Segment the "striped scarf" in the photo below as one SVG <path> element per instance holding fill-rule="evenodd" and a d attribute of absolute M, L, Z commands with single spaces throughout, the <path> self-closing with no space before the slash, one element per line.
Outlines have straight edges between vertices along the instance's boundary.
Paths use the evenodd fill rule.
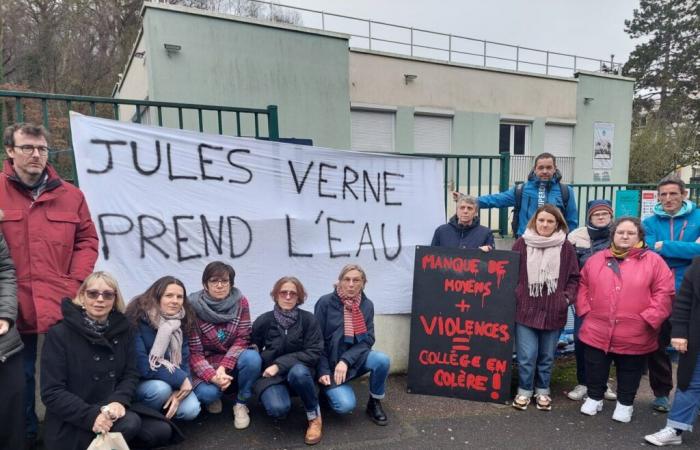
<path fill-rule="evenodd" d="M 363 315 L 359 307 L 361 300 L 361 292 L 352 297 L 345 295 L 338 285 L 336 292 L 343 306 L 344 322 L 344 341 L 349 344 L 354 343 L 355 336 L 358 342 L 368 340 L 367 329 Z"/>

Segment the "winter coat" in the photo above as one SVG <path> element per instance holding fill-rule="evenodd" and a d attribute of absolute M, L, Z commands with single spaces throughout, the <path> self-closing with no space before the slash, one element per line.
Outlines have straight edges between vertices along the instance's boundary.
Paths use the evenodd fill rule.
<path fill-rule="evenodd" d="M 603 351 L 619 354 L 640 355 L 651 353 L 658 348 L 657 340 L 661 325 L 670 314 L 672 298 L 674 294 L 673 275 L 660 256 L 646 249 L 633 253 L 620 262 L 608 249 L 593 255 L 583 268 L 576 304 L 576 314 L 585 319 L 579 333 L 579 339 L 586 344 Z"/>
<path fill-rule="evenodd" d="M 578 227 L 578 215 L 573 188 L 567 185 L 569 196 L 567 207 L 564 208 L 561 192 L 561 175 L 557 169 L 551 181 L 541 181 L 535 176 L 534 171 L 530 173 L 523 189 L 521 207 L 519 213 L 519 219 L 517 235 L 521 236 L 524 232 L 530 219 L 538 208 L 538 193 L 540 184 L 544 182 L 546 195 L 545 202 L 559 207 L 567 222 L 570 231 Z M 515 186 L 504 192 L 479 196 L 479 208 L 503 208 L 515 206 L 516 197 L 515 192 Z"/>
<path fill-rule="evenodd" d="M 679 289 L 685 271 L 691 263 L 693 258 L 700 255 L 700 245 L 697 241 L 700 237 L 700 211 L 693 202 L 686 200 L 678 213 L 672 217 L 662 209 L 661 203 L 654 206 L 654 215 L 644 219 L 645 240 L 649 248 L 655 251 L 655 244 L 659 241 L 663 242 L 661 250 L 657 251 L 663 258 L 674 273 L 676 289 Z"/>
<path fill-rule="evenodd" d="M 516 302 L 516 313 L 515 322 L 539 330 L 555 330 L 563 328 L 566 322 L 568 305 L 575 300 L 579 279 L 579 270 L 574 247 L 566 240 L 561 247 L 559 276 L 556 291 L 552 293 L 547 292 L 545 285 L 542 297 L 533 297 L 529 296 L 527 265 L 527 247 L 522 236 L 514 244 L 512 250 L 520 254 L 518 283 L 515 290 Z"/>
<path fill-rule="evenodd" d="M 609 233 L 606 238 L 592 240 L 590 236 L 588 226 L 584 226 L 576 229 L 569 234 L 566 238 L 574 245 L 579 265 L 579 269 L 583 267 L 585 263 L 591 256 L 599 251 L 606 249 L 610 246 L 611 240 Z"/>
<path fill-rule="evenodd" d="M 63 320 L 51 328 L 45 340 L 41 358 L 41 398 L 46 407 L 44 427 L 44 442 L 48 449 L 86 449 L 95 435 L 91 429 L 102 406 L 115 401 L 126 407 L 130 405 L 138 380 L 138 375 L 133 335 L 126 317 L 121 313 L 114 311 L 109 316 L 110 326 L 103 335 L 99 335 L 85 327 L 79 306 L 72 303 L 71 299 L 64 299 L 62 305 Z"/>
<path fill-rule="evenodd" d="M 350 380 L 357 376 L 363 367 L 375 341 L 374 325 L 373 321 L 374 315 L 373 303 L 362 292 L 360 307 L 367 329 L 367 340 L 350 344 L 346 343 L 344 339 L 344 319 L 343 306 L 338 294 L 334 292 L 323 296 L 316 302 L 314 314 L 319 324 L 324 341 L 324 348 L 317 367 L 318 377 L 332 374 L 338 362 L 342 360 L 348 365 L 346 380 Z M 331 376 L 331 387 L 335 385 L 334 376 Z"/>
<path fill-rule="evenodd" d="M 684 279 L 678 291 L 674 301 L 670 320 L 672 328 L 671 333 L 671 338 L 682 338 L 688 340 L 688 352 L 680 354 L 677 372 L 677 387 L 681 390 L 686 390 L 692 377 L 700 348 L 700 257 L 696 257 L 684 275 Z"/>
<path fill-rule="evenodd" d="M 239 315 L 231 321 L 218 324 L 210 323 L 197 318 L 193 329 L 189 334 L 190 367 L 193 375 L 192 380 L 193 388 L 203 382 L 209 382 L 216 374 L 216 370 L 220 365 L 231 371 L 235 368 L 239 357 L 244 350 L 248 349 L 250 345 L 251 325 L 249 306 L 247 298 L 243 296 L 240 300 Z M 189 296 L 200 295 L 196 291 Z"/>
<path fill-rule="evenodd" d="M 82 192 L 71 184 L 64 182 L 50 165 L 46 167 L 48 178 L 46 188 L 35 201 L 30 193 L 21 183 L 10 162 L 6 159 L 3 172 L 0 176 L 0 202 L 4 215 L 0 227 L 6 238 L 17 272 L 19 314 L 17 320 L 18 332 L 29 334 L 46 333 L 49 327 L 62 318 L 60 302 L 63 297 L 73 297 L 84 279 L 91 273 L 98 255 L 98 237 Z"/>
<path fill-rule="evenodd" d="M 189 345 L 186 337 L 184 335 L 181 353 L 182 355 L 182 363 L 171 373 L 166 367 L 161 366 L 154 370 L 150 369 L 149 355 L 157 334 L 157 332 L 147 321 L 142 319 L 136 328 L 135 343 L 138 372 L 142 380 L 158 380 L 163 381 L 176 390 L 180 388 L 185 379 L 190 377 L 189 350 Z M 165 358 L 169 360 L 169 351 L 166 351 Z"/>
<path fill-rule="evenodd" d="M 323 339 L 318 322 L 312 313 L 300 309 L 298 321 L 285 331 L 277 322 L 272 311 L 267 312 L 257 318 L 253 324 L 252 331 L 252 342 L 260 351 L 263 371 L 275 363 L 279 368 L 278 374 L 272 377 L 260 378 L 255 382 L 254 389 L 256 395 L 260 395 L 267 387 L 285 382 L 289 370 L 296 364 L 302 364 L 311 369 L 312 379 L 316 381 L 315 370 L 323 349 Z"/>
<path fill-rule="evenodd" d="M 0 336 L 0 363 L 4 363 L 10 357 L 16 354 L 22 350 L 23 344 L 16 327 L 17 307 L 15 268 L 8 249 L 4 236 L 0 232 L 0 318 L 8 321 L 10 326 L 9 331 Z"/>
<path fill-rule="evenodd" d="M 435 230 L 431 246 L 447 247 L 469 249 L 474 249 L 486 245 L 495 248 L 495 244 L 493 235 L 490 229 L 479 224 L 478 217 L 475 217 L 470 225 L 460 225 L 456 215 L 450 219 L 448 223 L 440 226 Z"/>

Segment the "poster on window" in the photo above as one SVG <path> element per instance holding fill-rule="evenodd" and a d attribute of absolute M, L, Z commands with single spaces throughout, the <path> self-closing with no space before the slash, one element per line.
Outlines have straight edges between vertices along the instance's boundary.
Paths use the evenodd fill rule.
<path fill-rule="evenodd" d="M 614 134 L 614 124 L 608 123 L 596 122 L 594 125 L 594 138 L 593 161 L 593 169 L 612 169 L 612 157 Z"/>

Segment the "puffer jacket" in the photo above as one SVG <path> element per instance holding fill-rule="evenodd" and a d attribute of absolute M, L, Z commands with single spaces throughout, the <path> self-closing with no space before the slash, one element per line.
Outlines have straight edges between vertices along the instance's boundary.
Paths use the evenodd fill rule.
<path fill-rule="evenodd" d="M 610 250 L 606 249 L 593 255 L 583 267 L 581 280 L 576 301 L 576 313 L 585 319 L 579 333 L 579 339 L 586 344 L 603 351 L 617 354 L 640 355 L 651 353 L 658 348 L 658 336 L 662 323 L 670 316 L 674 286 L 673 275 L 661 257 L 648 249 L 633 249 L 625 259 L 620 261 L 613 256 Z"/>
<path fill-rule="evenodd" d="M 654 208 L 654 215 L 644 219 L 645 240 L 650 249 L 655 249 L 656 242 L 662 241 L 663 245 L 659 253 L 674 273 L 676 290 L 680 287 L 684 273 L 691 263 L 693 258 L 700 255 L 700 244 L 698 240 L 700 236 L 700 211 L 693 202 L 686 200 L 677 215 L 671 216 L 663 210 L 662 204 L 657 204 Z"/>
<path fill-rule="evenodd" d="M 473 249 L 486 245 L 495 248 L 495 242 L 491 230 L 484 226 L 480 225 L 478 216 L 476 216 L 470 225 L 460 225 L 456 215 L 450 219 L 448 223 L 440 226 L 435 230 L 431 246 L 448 247 L 454 248 Z"/>
<path fill-rule="evenodd" d="M 10 162 L 6 159 L 3 172 L 0 176 L 0 203 L 5 215 L 0 227 L 6 238 L 12 258 L 16 266 L 19 310 L 17 328 L 19 332 L 27 334 L 46 333 L 49 327 L 61 319 L 61 298 L 74 297 L 81 283 L 92 271 L 98 255 L 98 237 L 85 198 L 79 189 L 62 180 L 51 166 L 47 164 L 48 181 L 45 189 L 35 200 L 18 178 Z"/>
<path fill-rule="evenodd" d="M 11 356 L 21 351 L 23 345 L 16 327 L 17 306 L 15 269 L 4 237 L 0 232 L 0 318 L 8 321 L 10 325 L 9 331 L 0 336 L 0 363 L 4 363 Z"/>
<path fill-rule="evenodd" d="M 566 210 L 563 204 L 560 181 L 561 175 L 558 169 L 551 180 L 543 181 L 536 177 L 534 171 L 530 172 L 522 193 L 522 201 L 519 213 L 519 218 L 517 234 L 521 236 L 524 232 L 530 219 L 538 208 L 538 194 L 540 185 L 544 184 L 546 195 L 545 203 L 557 206 L 565 217 L 569 230 L 573 230 L 578 227 L 578 211 L 572 186 L 567 186 L 569 197 Z M 515 206 L 515 186 L 504 192 L 479 196 L 479 208 L 502 208 Z"/>

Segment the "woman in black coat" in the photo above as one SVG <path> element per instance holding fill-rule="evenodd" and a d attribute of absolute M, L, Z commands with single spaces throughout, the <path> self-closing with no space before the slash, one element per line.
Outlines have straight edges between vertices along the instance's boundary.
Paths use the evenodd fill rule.
<path fill-rule="evenodd" d="M 384 353 L 372 350 L 375 340 L 373 317 L 374 313 L 373 302 L 363 293 L 367 280 L 365 272 L 358 264 L 348 264 L 341 270 L 334 291 L 321 297 L 315 305 L 315 316 L 319 323 L 324 341 L 324 350 L 318 363 L 319 382 L 324 388 L 331 408 L 338 414 L 347 414 L 353 411 L 356 401 L 353 389 L 347 382 L 369 372 L 369 399 L 366 411 L 371 420 L 379 425 L 387 425 L 388 421 L 380 400 L 384 398 L 390 363 L 389 357 Z"/>
<path fill-rule="evenodd" d="M 112 276 L 104 272 L 95 272 L 85 279 L 74 300 L 64 299 L 62 305 L 63 320 L 50 329 L 44 344 L 41 360 L 41 398 L 46 407 L 44 431 L 44 441 L 46 449 L 86 449 L 97 433 L 110 432 L 121 432 L 127 442 L 140 438 L 148 446 L 162 445 L 170 439 L 171 429 L 169 424 L 152 418 L 143 418 L 129 408 L 139 377 L 137 369 L 134 341 L 130 326 L 123 313 L 124 303 L 116 281 Z"/>
<path fill-rule="evenodd" d="M 681 435 L 683 431 L 692 431 L 700 409 L 700 257 L 696 257 L 684 275 L 682 283 L 674 301 L 672 313 L 670 320 L 672 328 L 671 333 L 671 344 L 680 354 L 677 372 L 677 388 L 671 409 L 668 416 L 666 427 L 656 433 L 645 436 L 646 441 L 658 446 L 671 445 L 680 445 L 682 441 Z"/>
<path fill-rule="evenodd" d="M 318 443 L 322 436 L 322 422 L 315 382 L 315 369 L 323 348 L 323 342 L 319 326 L 313 314 L 298 308 L 306 300 L 306 293 L 302 284 L 296 277 L 281 277 L 274 285 L 270 295 L 275 303 L 273 310 L 257 318 L 252 327 L 252 343 L 257 346 L 261 354 L 263 372 L 262 377 L 255 382 L 254 389 L 269 416 L 277 418 L 285 417 L 291 408 L 290 393 L 299 394 L 304 405 L 309 423 L 304 441 L 311 445 Z"/>

